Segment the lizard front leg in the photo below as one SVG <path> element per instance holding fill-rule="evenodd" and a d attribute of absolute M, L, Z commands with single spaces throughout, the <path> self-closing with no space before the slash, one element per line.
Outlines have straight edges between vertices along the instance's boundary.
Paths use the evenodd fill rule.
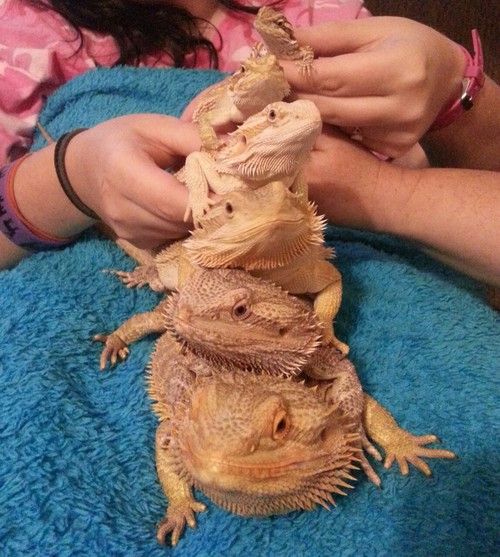
<path fill-rule="evenodd" d="M 290 191 L 297 194 L 300 198 L 306 201 L 308 200 L 308 184 L 305 175 L 304 171 L 300 170 L 294 180 L 290 186 Z"/>
<path fill-rule="evenodd" d="M 164 517 L 158 525 L 157 530 L 157 539 L 160 544 L 165 544 L 165 537 L 171 532 L 171 543 L 175 547 L 187 523 L 192 529 L 196 524 L 194 512 L 201 512 L 206 509 L 205 505 L 195 500 L 192 494 L 191 486 L 184 480 L 179 477 L 172 462 L 169 451 L 168 422 L 164 421 L 159 425 L 156 435 L 156 465 L 158 477 L 163 490 L 168 499 L 168 507 Z"/>
<path fill-rule="evenodd" d="M 158 273 L 157 266 L 153 264 L 151 265 L 138 265 L 133 271 L 127 272 L 129 271 L 109 270 L 110 273 L 118 277 L 123 284 L 128 288 L 141 288 L 146 285 L 153 291 L 161 293 L 166 292 L 166 287 L 162 282 Z"/>
<path fill-rule="evenodd" d="M 299 46 L 299 53 L 295 59 L 297 64 L 299 68 L 300 73 L 309 78 L 312 74 L 313 70 L 313 63 L 315 54 L 312 48 L 309 45 Z"/>
<path fill-rule="evenodd" d="M 318 258 L 315 251 L 311 254 L 306 254 L 297 261 L 287 266 L 271 269 L 256 270 L 251 273 L 274 282 L 292 294 L 305 294 L 314 295 L 314 309 L 320 320 L 324 325 L 323 337 L 325 344 L 330 344 L 345 356 L 349 351 L 349 346 L 335 337 L 333 326 L 333 319 L 337 314 L 340 306 L 342 294 L 342 276 L 336 267 L 327 261 Z"/>
<path fill-rule="evenodd" d="M 426 476 L 431 476 L 431 471 L 428 465 L 421 457 L 451 459 L 457 456 L 452 452 L 447 450 L 427 448 L 423 446 L 438 440 L 435 435 L 416 436 L 399 427 L 392 415 L 373 398 L 365 394 L 365 404 L 363 422 L 366 433 L 370 438 L 383 448 L 386 454 L 384 467 L 389 468 L 396 459 L 402 475 L 407 475 L 409 471 L 408 463 L 412 464 Z"/>
<path fill-rule="evenodd" d="M 226 78 L 222 81 L 204 90 L 197 99 L 197 104 L 192 114 L 192 121 L 197 125 L 202 145 L 202 149 L 210 151 L 215 151 L 221 147 L 224 143 L 218 138 L 215 127 L 230 123 L 230 112 L 232 105 L 230 101 L 228 92 L 231 85 L 235 81 L 235 76 L 233 75 Z"/>
<path fill-rule="evenodd" d="M 321 277 L 328 277 L 328 284 L 317 293 L 314 300 L 314 311 L 324 325 L 324 331 L 323 338 L 325 343 L 331 343 L 333 347 L 340 351 L 344 356 L 348 354 L 349 350 L 349 346 L 336 337 L 334 331 L 333 321 L 339 310 L 341 304 L 342 294 L 342 278 L 340 272 L 331 263 L 324 261 L 318 261 L 312 272 Z"/>
<path fill-rule="evenodd" d="M 152 311 L 136 314 L 127 320 L 113 332 L 109 334 L 96 334 L 92 340 L 104 343 L 104 347 L 101 354 L 100 361 L 100 370 L 104 370 L 109 360 L 114 367 L 118 360 L 125 360 L 129 353 L 128 345 L 145 336 L 152 333 L 162 333 L 166 331 L 165 319 L 163 315 L 163 310 L 166 306 L 167 300 L 165 299 Z"/>
<path fill-rule="evenodd" d="M 362 451 L 359 456 L 360 465 L 367 476 L 378 488 L 381 484 L 381 480 L 366 457 L 365 452 L 371 455 L 377 460 L 381 460 L 380 454 L 367 438 L 364 430 L 362 418 L 365 404 L 363 391 L 356 370 L 351 362 L 330 348 L 324 348 L 319 351 L 317 360 L 320 367 L 324 363 L 331 368 L 331 378 L 326 393 L 326 399 L 339 406 L 343 414 L 349 418 L 357 427 L 359 434 Z"/>
<path fill-rule="evenodd" d="M 212 204 L 209 195 L 210 189 L 217 193 L 221 193 L 224 188 L 220 176 L 215 167 L 215 162 L 211 155 L 205 152 L 192 152 L 186 159 L 182 176 L 188 190 L 189 194 L 188 206 L 183 219 L 187 221 L 191 212 L 195 227 L 199 227 L 199 220 Z"/>
<path fill-rule="evenodd" d="M 160 292 L 165 292 L 165 287 L 161 282 L 157 270 L 155 262 L 155 256 L 154 251 L 138 248 L 129 242 L 125 240 L 118 238 L 115 243 L 128 255 L 140 264 L 134 270 L 130 272 L 115 270 L 106 271 L 119 277 L 122 283 L 129 288 L 136 287 L 141 287 L 147 284 L 153 291 Z"/>
<path fill-rule="evenodd" d="M 196 121 L 203 149 L 210 151 L 215 151 L 219 149 L 224 143 L 218 137 L 215 131 L 211 121 L 211 113 L 207 112 L 199 115 Z"/>

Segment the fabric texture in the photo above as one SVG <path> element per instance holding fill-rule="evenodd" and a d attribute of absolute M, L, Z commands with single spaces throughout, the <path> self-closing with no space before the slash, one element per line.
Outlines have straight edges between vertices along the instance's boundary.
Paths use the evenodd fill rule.
<path fill-rule="evenodd" d="M 356 487 L 329 512 L 323 509 L 261 519 L 240 519 L 208 503 L 208 511 L 199 515 L 197 529 L 188 529 L 175 549 L 157 546 L 154 527 L 162 517 L 167 504 L 156 477 L 154 461 L 155 418 L 145 388 L 144 370 L 155 341 L 150 337 L 133 345 L 128 360 L 113 371 L 98 372 L 101 345 L 90 342 L 92 334 L 112 330 L 133 314 L 153 307 L 160 298 L 147 290 L 129 290 L 103 269 L 132 269 L 134 264 L 110 241 L 90 232 L 74 245 L 57 252 L 36 254 L 10 271 L 0 272 L 0 376 L 3 384 L 0 390 L 0 544 L 2 556 L 97 556 L 163 556 L 320 555 L 473 556 L 498 554 L 498 409 L 499 316 L 484 303 L 482 287 L 429 259 L 411 246 L 390 238 L 330 228 L 327 241 L 337 249 L 337 264 L 343 275 L 344 295 L 336 326 L 337 335 L 351 345 L 351 356 L 365 388 L 392 412 L 401 425 L 416 434 L 436 433 L 443 442 L 437 445 L 457 452 L 457 461 L 429 461 L 434 474 L 430 480 L 412 468 L 408 478 L 374 463 L 384 485 L 378 490 L 359 472 Z M 178 115 L 196 92 L 220 78 L 219 73 L 188 70 L 114 69 L 87 73 L 64 86 L 49 101 L 40 121 L 55 138 L 73 128 L 92 125 L 120 113 L 154 111 Z"/>
<path fill-rule="evenodd" d="M 34 125 L 46 97 L 72 78 L 96 67 L 110 67 L 119 59 L 119 52 L 114 40 L 110 36 L 100 35 L 84 29 L 81 43 L 75 30 L 58 14 L 52 11 L 34 7 L 23 0 L 0 0 L 0 165 L 4 164 L 8 157 L 13 160 L 25 152 L 31 144 Z M 232 11 L 222 8 L 213 16 L 214 27 L 208 28 L 207 35 L 217 48 L 221 71 L 234 71 L 242 60 L 247 57 L 253 44 L 259 40 L 258 34 L 252 29 L 253 16 Z M 283 0 L 280 6 L 293 25 L 301 26 L 315 24 L 331 20 L 347 20 L 368 16 L 369 12 L 363 6 L 363 0 Z M 171 57 L 165 54 L 145 57 L 140 64 L 145 67 L 166 67 L 172 65 Z M 209 68 L 209 59 L 205 51 L 196 56 L 187 56 L 185 63 L 187 67 Z"/>

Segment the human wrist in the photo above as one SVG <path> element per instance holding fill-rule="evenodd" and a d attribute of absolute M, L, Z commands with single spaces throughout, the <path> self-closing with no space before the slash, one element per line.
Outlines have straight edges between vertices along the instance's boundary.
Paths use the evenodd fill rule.
<path fill-rule="evenodd" d="M 423 145 L 433 166 L 479 169 L 488 170 L 499 170 L 499 162 L 500 136 L 497 131 L 500 127 L 500 86 L 486 76 L 484 86 L 475 99 L 475 105 L 473 109 L 465 113 L 449 126 L 426 134 L 422 140 Z"/>
<path fill-rule="evenodd" d="M 408 207 L 415 189 L 418 185 L 420 171 L 381 161 L 372 200 L 373 206 L 373 231 L 401 236 L 406 236 L 408 221 Z"/>
<path fill-rule="evenodd" d="M 433 131 L 444 128 L 448 126 L 461 117 L 464 112 L 468 111 L 473 107 L 475 98 L 484 84 L 483 54 L 481 42 L 478 31 L 475 28 L 472 32 L 472 38 L 473 50 L 472 54 L 464 47 L 455 43 L 451 43 L 455 48 L 455 59 L 457 67 L 459 71 L 454 73 L 460 78 L 460 89 L 458 92 L 456 86 L 452 86 L 453 94 L 444 105 L 428 131 Z M 457 56 L 462 59 L 457 61 Z M 460 71 L 460 67 L 464 68 Z"/>
<path fill-rule="evenodd" d="M 77 136 L 86 130 L 86 128 L 79 128 L 63 134 L 56 142 L 54 153 L 54 165 L 60 186 L 72 204 L 82 213 L 94 220 L 99 220 L 99 216 L 86 204 L 82 200 L 74 188 L 68 175 L 66 164 L 66 153 L 70 143 Z"/>
<path fill-rule="evenodd" d="M 94 221 L 79 211 L 71 202 L 62 190 L 54 166 L 54 145 L 50 145 L 26 158 L 19 166 L 14 181 L 14 194 L 20 211 L 29 222 L 49 234 L 62 237 L 71 237 L 76 235 L 92 225 Z"/>
<path fill-rule="evenodd" d="M 319 212 L 325 214 L 329 220 L 337 226 L 364 230 L 383 231 L 385 224 L 384 204 L 386 195 L 384 189 L 384 169 L 390 165 L 378 159 L 370 153 L 358 147 L 350 144 L 343 140 L 331 146 L 334 153 L 333 157 L 339 161 L 332 167 L 328 164 L 328 172 L 324 171 L 323 165 L 314 168 L 310 174 L 306 174 L 308 180 L 310 197 L 317 204 Z"/>

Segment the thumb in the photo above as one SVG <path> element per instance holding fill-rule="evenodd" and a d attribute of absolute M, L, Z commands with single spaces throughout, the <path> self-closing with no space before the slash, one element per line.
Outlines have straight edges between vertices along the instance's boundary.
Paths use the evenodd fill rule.
<path fill-rule="evenodd" d="M 201 142 L 197 128 L 193 123 L 182 121 L 176 118 L 168 116 L 155 114 L 142 117 L 140 131 L 142 137 L 147 140 L 144 145 L 145 149 L 159 165 L 167 165 L 179 157 L 184 157 L 191 153 L 201 148 Z"/>

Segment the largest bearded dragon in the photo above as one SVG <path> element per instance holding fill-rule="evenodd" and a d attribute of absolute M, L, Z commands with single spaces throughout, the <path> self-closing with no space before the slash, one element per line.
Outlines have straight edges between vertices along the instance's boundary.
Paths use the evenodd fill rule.
<path fill-rule="evenodd" d="M 351 476 L 351 470 L 359 464 L 377 486 L 381 482 L 361 449 L 378 459 L 380 455 L 368 438 L 378 443 L 386 453 L 386 468 L 396 459 L 404 475 L 410 462 L 428 476 L 431 472 L 422 458 L 454 458 L 450 451 L 424 448 L 426 444 L 437 440 L 433 435 L 415 436 L 400 428 L 390 414 L 373 399 L 363 393 L 353 366 L 334 349 L 319 345 L 320 326 L 309 305 L 289 295 L 276 286 L 236 270 L 207 270 L 194 273 L 187 281 L 182 291 L 163 303 L 157 310 L 133 317 L 111 335 L 99 337 L 106 343 L 103 353 L 103 364 L 122 355 L 128 343 L 150 332 L 163 332 L 151 360 L 149 382 L 155 410 L 161 421 L 157 435 L 157 467 L 160 481 L 169 499 L 169 507 L 157 533 L 160 543 L 170 531 L 173 543 L 177 542 L 186 522 L 194 526 L 194 512 L 204 508 L 192 498 L 191 486 L 199 487 L 218 504 L 233 512 L 244 515 L 267 515 L 333 503 L 332 494 L 341 494 Z"/>

